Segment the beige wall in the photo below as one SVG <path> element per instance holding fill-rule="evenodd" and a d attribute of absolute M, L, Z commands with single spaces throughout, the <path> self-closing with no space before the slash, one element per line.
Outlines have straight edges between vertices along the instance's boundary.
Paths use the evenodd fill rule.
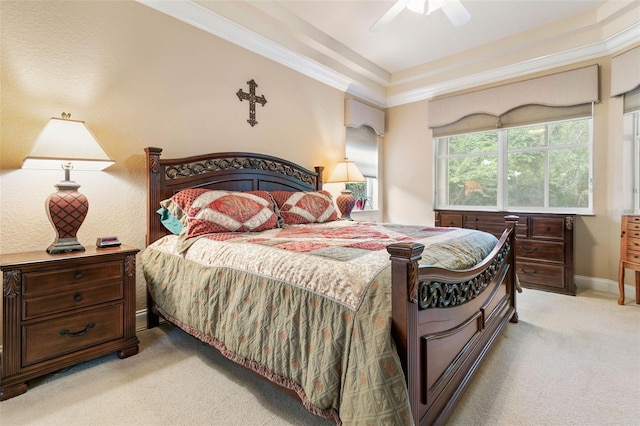
<path fill-rule="evenodd" d="M 44 210 L 44 201 L 62 177 L 62 172 L 21 170 L 20 166 L 48 119 L 65 111 L 85 121 L 117 164 L 103 172 L 75 172 L 71 174 L 91 202 L 89 214 L 78 235 L 82 244 L 93 245 L 97 236 L 117 235 L 126 244 L 143 248 L 145 223 L 145 177 L 143 147 L 152 146 L 164 147 L 166 156 L 183 156 L 210 151 L 255 151 L 283 157 L 311 168 L 318 164 L 330 167 L 344 156 L 343 93 L 271 61 L 134 2 L 0 2 L 1 31 L 0 168 L 0 253 L 45 249 L 55 237 Z M 601 64 L 601 103 L 596 106 L 594 125 L 595 150 L 594 167 L 595 215 L 579 218 L 576 224 L 576 271 L 578 275 L 616 280 L 621 202 L 617 189 L 623 177 L 619 168 L 622 127 L 621 100 L 608 98 L 610 57 L 589 61 Z M 384 176 L 385 220 L 400 223 L 433 224 L 432 141 L 427 126 L 427 100 L 388 109 L 383 162 Z M 259 85 L 257 91 L 269 100 L 265 107 L 257 106 L 258 126 L 248 126 L 248 104 L 237 99 L 235 93 L 253 77 Z M 144 308 L 144 281 L 138 272 L 138 309 Z"/>
<path fill-rule="evenodd" d="M 90 203 L 89 213 L 77 236 L 83 245 L 94 245 L 97 236 L 117 235 L 123 243 L 143 249 L 145 238 L 145 191 L 144 146 L 164 147 L 166 156 L 183 156 L 210 151 L 254 151 L 287 158 L 310 168 L 319 165 L 331 166 L 344 157 L 343 93 L 252 53 L 135 2 L 4 2 L 0 3 L 2 62 L 1 78 L 0 215 L 0 253 L 43 250 L 53 241 L 55 235 L 44 210 L 44 201 L 63 177 L 63 171 L 20 170 L 21 162 L 33 146 L 37 135 L 51 117 L 69 111 L 74 119 L 84 120 L 116 164 L 103 172 L 72 172 L 72 179 L 78 182 Z M 257 94 L 264 94 L 268 101 L 265 107 L 256 106 L 258 124 L 252 128 L 248 123 L 249 105 L 235 97 L 238 89 L 248 90 L 246 82 L 253 78 L 258 83 Z M 144 282 L 138 267 L 138 309 L 144 308 Z"/>
<path fill-rule="evenodd" d="M 623 212 L 623 201 L 620 189 L 622 180 L 632 178 L 622 175 L 622 99 L 610 97 L 611 55 L 535 74 L 537 76 L 595 63 L 600 65 L 600 102 L 595 105 L 593 125 L 594 149 L 594 178 L 593 183 L 594 215 L 577 217 L 575 228 L 575 275 L 617 282 L 620 232 L 620 216 Z M 387 201 L 384 220 L 409 223 L 433 224 L 433 146 L 430 133 L 425 130 L 428 119 L 428 100 L 389 109 L 388 114 L 390 124 L 385 140 L 386 157 L 385 164 Z M 406 209 L 414 205 L 416 209 Z"/>

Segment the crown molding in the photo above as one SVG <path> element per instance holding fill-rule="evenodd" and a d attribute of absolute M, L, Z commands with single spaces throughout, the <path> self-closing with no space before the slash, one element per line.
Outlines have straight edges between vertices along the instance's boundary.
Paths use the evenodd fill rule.
<path fill-rule="evenodd" d="M 600 42 L 556 53 L 446 81 L 432 84 L 427 83 L 418 88 L 408 90 L 388 96 L 384 94 L 391 87 L 391 83 L 371 85 L 358 81 L 316 61 L 290 50 L 190 0 L 170 1 L 136 0 L 140 3 L 276 62 L 327 85 L 380 107 L 391 107 L 424 100 L 449 93 L 549 69 L 612 54 L 640 40 L 640 22 L 635 24 Z"/>
<path fill-rule="evenodd" d="M 640 38 L 640 22 L 601 42 L 521 62 L 452 80 L 430 85 L 426 85 L 414 90 L 410 90 L 386 97 L 386 106 L 391 107 L 432 98 L 450 93 L 525 75 L 604 56 L 615 53 L 637 42 Z"/>

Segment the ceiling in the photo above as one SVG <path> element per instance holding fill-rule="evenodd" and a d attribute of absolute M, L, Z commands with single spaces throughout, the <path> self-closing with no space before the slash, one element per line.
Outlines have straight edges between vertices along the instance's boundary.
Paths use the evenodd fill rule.
<path fill-rule="evenodd" d="M 395 0 L 330 0 L 240 1 L 181 0 L 170 2 L 139 0 L 140 2 L 270 58 L 356 96 L 382 106 L 400 104 L 506 78 L 603 55 L 640 40 L 640 2 L 632 0 L 460 0 L 472 17 L 464 26 L 455 27 L 441 10 L 421 15 L 406 9 L 401 12 L 387 25 L 375 33 L 368 29 L 395 4 Z M 557 46 L 556 51 L 550 50 L 549 46 Z"/>

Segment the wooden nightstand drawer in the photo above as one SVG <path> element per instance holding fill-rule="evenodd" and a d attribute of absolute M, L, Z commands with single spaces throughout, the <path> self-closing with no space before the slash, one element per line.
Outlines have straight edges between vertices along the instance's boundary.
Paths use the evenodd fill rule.
<path fill-rule="evenodd" d="M 517 262 L 517 271 L 518 277 L 522 284 L 524 285 L 528 283 L 547 287 L 564 288 L 564 268 L 560 266 L 545 265 L 533 263 L 521 262 Z"/>
<path fill-rule="evenodd" d="M 122 280 L 97 284 L 91 283 L 87 283 L 75 288 L 71 291 L 62 292 L 38 297 L 25 297 L 23 300 L 24 304 L 23 313 L 23 320 L 27 320 L 41 316 L 61 312 L 111 301 L 119 300 L 123 298 L 123 289 Z"/>
<path fill-rule="evenodd" d="M 441 214 L 440 217 L 440 226 L 445 227 L 462 227 L 462 215 L 458 214 Z"/>
<path fill-rule="evenodd" d="M 37 294 L 51 292 L 59 292 L 63 287 L 72 286 L 87 286 L 93 283 L 104 281 L 115 281 L 122 280 L 123 276 L 122 262 L 110 262 L 85 265 L 62 269 L 58 269 L 39 272 L 31 272 L 23 274 L 23 291 L 26 296 L 33 296 Z"/>
<path fill-rule="evenodd" d="M 553 262 L 564 263 L 565 260 L 564 255 L 564 243 L 548 242 L 544 242 L 518 239 L 516 243 L 516 255 L 518 259 L 523 258 L 551 261 Z"/>
<path fill-rule="evenodd" d="M 554 239 L 564 239 L 564 219 L 559 217 L 555 218 L 544 217 L 546 218 L 532 217 L 531 220 L 531 238 Z"/>
<path fill-rule="evenodd" d="M 22 354 L 22 367 L 26 366 L 112 340 L 118 339 L 123 336 L 123 304 L 118 304 L 99 309 L 81 312 L 45 321 L 23 326 L 23 338 L 24 350 Z"/>

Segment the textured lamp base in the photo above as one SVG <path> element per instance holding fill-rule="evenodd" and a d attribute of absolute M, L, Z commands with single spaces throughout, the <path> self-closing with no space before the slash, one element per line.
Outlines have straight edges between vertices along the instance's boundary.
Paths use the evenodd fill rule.
<path fill-rule="evenodd" d="M 76 238 L 57 238 L 47 249 L 46 251 L 51 254 L 65 253 L 75 251 L 85 251 L 85 248 L 80 244 Z"/>
<path fill-rule="evenodd" d="M 350 214 L 355 204 L 355 199 L 353 196 L 351 191 L 346 189 L 341 191 L 341 195 L 337 196 L 336 203 L 341 213 L 341 218 L 345 220 L 352 220 Z"/>
<path fill-rule="evenodd" d="M 50 195 L 45 204 L 49 218 L 56 231 L 56 238 L 52 244 L 47 248 L 47 252 L 51 254 L 63 253 L 75 251 L 84 251 L 85 249 L 78 241 L 76 237 L 78 230 L 82 224 L 88 212 L 88 199 L 76 190 L 81 186 L 72 181 L 65 180 L 56 185 L 57 192 Z"/>

